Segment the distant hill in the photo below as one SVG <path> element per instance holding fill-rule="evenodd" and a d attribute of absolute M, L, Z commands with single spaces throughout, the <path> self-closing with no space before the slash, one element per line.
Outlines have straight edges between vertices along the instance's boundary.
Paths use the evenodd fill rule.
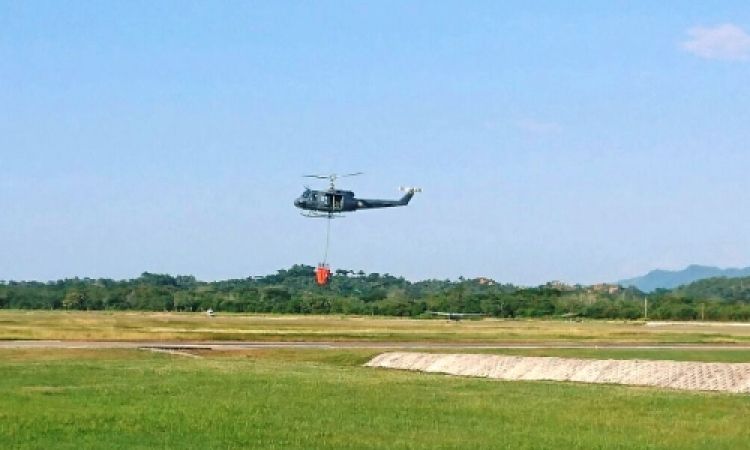
<path fill-rule="evenodd" d="M 750 276 L 750 267 L 742 268 L 741 269 L 735 268 L 722 269 L 710 266 L 690 265 L 685 269 L 677 271 L 658 270 L 654 270 L 643 276 L 622 280 L 617 283 L 623 286 L 634 286 L 644 292 L 650 292 L 659 288 L 672 289 L 679 286 L 691 283 L 695 281 L 708 278 L 719 277 L 735 278 Z"/>

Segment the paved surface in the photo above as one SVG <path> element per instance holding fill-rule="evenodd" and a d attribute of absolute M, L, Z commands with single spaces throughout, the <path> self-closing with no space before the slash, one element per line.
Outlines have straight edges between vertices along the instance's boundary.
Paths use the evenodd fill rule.
<path fill-rule="evenodd" d="M 0 341 L 0 349 L 117 349 L 140 348 L 178 350 L 204 349 L 209 350 L 224 350 L 300 348 L 305 349 L 345 349 L 349 348 L 370 349 L 549 349 L 553 348 L 568 349 L 647 349 L 722 350 L 750 350 L 750 345 L 684 344 L 569 344 L 561 343 L 505 344 L 471 344 L 415 342 L 257 342 L 253 341 L 221 342 L 180 342 L 158 341 L 63 341 L 41 340 L 39 341 Z"/>

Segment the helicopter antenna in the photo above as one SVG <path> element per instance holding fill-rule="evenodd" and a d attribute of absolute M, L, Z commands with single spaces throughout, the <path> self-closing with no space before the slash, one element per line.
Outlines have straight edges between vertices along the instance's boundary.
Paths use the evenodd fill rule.
<path fill-rule="evenodd" d="M 329 184 L 329 189 L 331 190 L 335 189 L 335 183 L 334 185 L 336 179 L 341 178 L 360 175 L 364 172 L 354 172 L 356 173 L 342 174 L 322 174 L 304 175 L 304 177 L 314 178 L 321 179 L 325 179 L 329 180 L 330 186 Z"/>

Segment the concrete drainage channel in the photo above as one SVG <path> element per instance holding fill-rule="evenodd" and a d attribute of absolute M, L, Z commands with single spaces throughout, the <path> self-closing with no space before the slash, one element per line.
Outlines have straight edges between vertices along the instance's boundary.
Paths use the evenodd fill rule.
<path fill-rule="evenodd" d="M 548 357 L 530 357 L 468 354 L 435 354 L 400 352 L 392 352 L 379 355 L 368 362 L 365 366 L 440 373 L 463 376 L 482 377 L 506 380 L 539 380 L 646 386 L 699 391 L 713 391 L 750 394 L 750 363 L 718 363 L 636 360 L 600 360 Z"/>

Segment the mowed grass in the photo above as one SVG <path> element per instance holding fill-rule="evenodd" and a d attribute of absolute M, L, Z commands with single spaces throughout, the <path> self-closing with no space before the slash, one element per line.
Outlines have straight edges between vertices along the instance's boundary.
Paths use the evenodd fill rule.
<path fill-rule="evenodd" d="M 214 358 L 249 358 L 322 363 L 340 365 L 362 365 L 379 354 L 394 351 L 402 351 L 426 353 L 461 353 L 526 356 L 592 359 L 605 360 L 609 359 L 620 360 L 659 360 L 728 363 L 750 363 L 750 348 L 711 350 L 643 348 L 637 349 L 609 348 L 476 348 L 466 349 L 444 348 L 427 348 L 408 350 L 395 350 L 391 348 L 373 349 L 374 348 L 317 350 L 294 348 L 223 350 L 191 350 L 181 352 L 199 356 Z"/>
<path fill-rule="evenodd" d="M 72 312 L 58 311 L 6 311 L 0 311 L 0 340 L 126 340 L 135 341 L 158 340 L 187 341 L 346 341 L 491 343 L 558 342 L 585 343 L 750 343 L 750 326 L 742 327 L 723 325 L 716 326 L 686 325 L 659 327 L 650 327 L 637 322 L 625 322 L 541 320 L 507 320 L 487 319 L 474 321 L 448 322 L 444 320 L 425 320 L 347 316 L 305 316 L 222 314 L 212 319 L 200 313 Z"/>
<path fill-rule="evenodd" d="M 0 350 L 0 448 L 27 449 L 249 448 L 282 449 L 579 449 L 743 449 L 750 443 L 750 396 L 687 392 L 632 387 L 543 382 L 509 382 L 367 368 L 360 365 L 376 352 L 372 350 L 257 350 L 242 352 L 200 352 L 202 359 L 136 350 Z"/>

